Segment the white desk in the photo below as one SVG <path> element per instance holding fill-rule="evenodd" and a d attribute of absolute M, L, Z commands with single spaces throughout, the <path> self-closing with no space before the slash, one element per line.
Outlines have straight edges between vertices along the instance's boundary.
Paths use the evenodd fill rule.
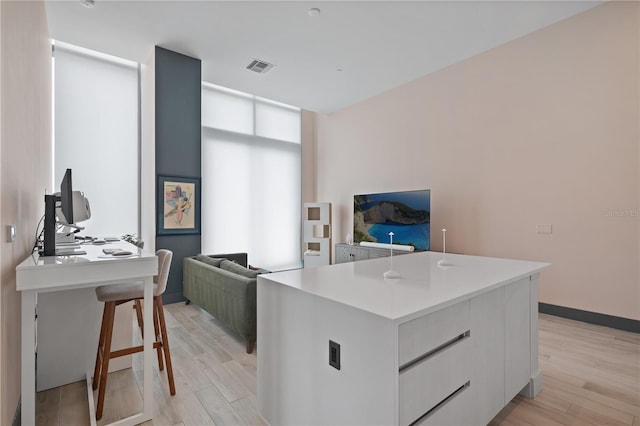
<path fill-rule="evenodd" d="M 152 306 L 153 277 L 157 272 L 157 257 L 152 253 L 145 252 L 126 242 L 111 243 L 109 247 L 120 247 L 138 254 L 134 257 L 120 258 L 105 258 L 102 249 L 106 246 L 82 245 L 87 255 L 75 256 L 40 257 L 35 255 L 29 257 L 16 267 L 17 280 L 16 289 L 22 292 L 21 348 L 22 352 L 21 381 L 21 390 L 22 406 L 21 413 L 22 425 L 35 425 L 35 368 L 36 334 L 35 317 L 38 293 L 51 292 L 125 282 L 144 281 L 144 306 Z M 152 339 L 144 339 L 143 412 L 114 423 L 118 425 L 134 425 L 152 419 Z M 92 371 L 87 371 L 87 380 L 90 415 L 92 426 L 96 424 L 91 385 Z M 152 309 L 144 309 L 144 333 L 148 336 L 153 336 Z"/>
<path fill-rule="evenodd" d="M 550 265 L 544 263 L 447 254 L 451 267 L 439 267 L 440 253 L 425 252 L 393 257 L 393 268 L 402 278 L 384 280 L 383 275 L 390 267 L 390 258 L 383 258 L 258 276 L 257 295 L 257 340 L 259 344 L 257 393 L 259 410 L 269 425 L 295 425 L 485 425 L 519 392 L 531 398 L 541 390 L 542 380 L 538 365 L 537 303 L 538 273 Z M 340 344 L 339 369 L 330 366 L 330 341 Z"/>

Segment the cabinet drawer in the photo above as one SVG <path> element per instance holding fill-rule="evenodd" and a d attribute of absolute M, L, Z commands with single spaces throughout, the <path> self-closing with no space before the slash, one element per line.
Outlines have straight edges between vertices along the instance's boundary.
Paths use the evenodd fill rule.
<path fill-rule="evenodd" d="M 437 406 L 469 381 L 471 374 L 471 362 L 472 358 L 470 340 L 468 335 L 408 367 L 400 372 L 399 379 L 399 425 L 409 425 Z"/>
<path fill-rule="evenodd" d="M 369 251 L 365 248 L 361 248 L 359 247 L 355 249 L 353 253 L 354 253 L 355 261 L 368 260 L 369 258 Z"/>
<path fill-rule="evenodd" d="M 430 425 L 439 426 L 447 426 L 474 425 L 481 426 L 485 424 L 476 418 L 473 408 L 473 392 L 471 388 L 471 383 L 467 382 L 459 388 L 432 411 L 415 423 L 413 426 L 426 426 Z"/>
<path fill-rule="evenodd" d="M 429 352 L 443 344 L 463 334 L 470 329 L 470 319 L 469 302 L 466 301 L 415 319 L 405 323 L 400 324 L 398 334 L 398 351 L 399 366 L 402 366 Z"/>
<path fill-rule="evenodd" d="M 370 259 L 377 258 L 389 257 L 390 255 L 390 250 L 384 249 L 368 249 L 368 256 Z M 396 254 L 398 253 L 394 253 L 394 255 Z"/>
<path fill-rule="evenodd" d="M 357 246 L 346 246 L 348 247 L 341 246 L 337 246 L 336 255 L 337 259 L 340 259 L 341 262 L 350 262 L 355 261 L 366 260 L 369 258 L 368 251 Z"/>

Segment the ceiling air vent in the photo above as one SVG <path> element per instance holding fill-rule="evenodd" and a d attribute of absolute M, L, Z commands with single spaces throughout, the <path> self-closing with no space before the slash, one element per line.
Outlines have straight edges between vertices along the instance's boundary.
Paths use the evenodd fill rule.
<path fill-rule="evenodd" d="M 247 69 L 255 72 L 261 74 L 265 74 L 272 70 L 272 69 L 276 66 L 267 62 L 255 59 L 245 68 Z"/>

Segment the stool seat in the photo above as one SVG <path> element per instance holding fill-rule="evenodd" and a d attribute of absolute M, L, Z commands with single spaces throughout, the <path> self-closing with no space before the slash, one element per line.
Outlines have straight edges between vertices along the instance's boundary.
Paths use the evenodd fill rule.
<path fill-rule="evenodd" d="M 140 281 L 135 283 L 128 283 L 113 285 L 98 286 L 95 290 L 97 299 L 101 302 L 121 301 L 125 301 L 137 299 L 142 299 L 144 294 L 144 284 Z M 157 297 L 158 284 L 154 284 L 153 295 Z"/>

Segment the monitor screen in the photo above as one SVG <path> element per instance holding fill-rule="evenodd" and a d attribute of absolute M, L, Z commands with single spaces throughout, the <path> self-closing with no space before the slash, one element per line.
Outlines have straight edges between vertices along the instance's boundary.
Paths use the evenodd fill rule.
<path fill-rule="evenodd" d="M 417 250 L 430 250 L 430 190 L 411 191 L 358 195 L 354 195 L 354 242 L 359 243 L 365 241 L 383 243 L 390 243 L 389 232 L 394 232 L 393 243 L 413 246 Z"/>
<path fill-rule="evenodd" d="M 61 210 L 64 217 L 64 222 L 67 224 L 74 224 L 73 205 L 73 200 L 72 177 L 71 170 L 67 168 L 60 187 Z M 63 218 L 58 218 L 61 220 Z"/>

